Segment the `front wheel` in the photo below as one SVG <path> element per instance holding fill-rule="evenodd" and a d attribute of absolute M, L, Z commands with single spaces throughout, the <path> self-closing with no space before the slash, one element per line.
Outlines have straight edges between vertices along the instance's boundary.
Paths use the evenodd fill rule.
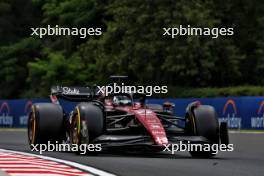
<path fill-rule="evenodd" d="M 190 109 L 186 116 L 186 126 L 185 130 L 188 135 L 199 136 L 205 137 L 209 142 L 208 143 L 212 149 L 212 145 L 217 144 L 219 144 L 219 126 L 215 109 L 211 106 L 207 105 L 200 105 Z M 211 151 L 190 151 L 190 154 L 194 157 L 198 157 L 207 158 L 211 157 L 215 155 L 215 151 L 209 150 Z"/>

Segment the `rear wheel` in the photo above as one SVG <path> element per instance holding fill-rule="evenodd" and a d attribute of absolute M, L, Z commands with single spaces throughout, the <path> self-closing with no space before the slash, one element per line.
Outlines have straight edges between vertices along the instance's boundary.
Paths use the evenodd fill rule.
<path fill-rule="evenodd" d="M 31 110 L 29 114 L 28 121 L 28 139 L 30 147 L 32 148 L 32 143 L 33 145 L 40 144 L 47 144 L 49 140 L 52 143 L 58 141 L 59 143 L 62 139 L 63 121 L 63 111 L 61 107 L 61 106 L 55 104 L 49 103 L 40 103 L 32 105 Z"/>
<path fill-rule="evenodd" d="M 71 143 L 80 146 L 81 144 L 85 144 L 87 145 L 94 142 L 93 141 L 94 139 L 104 133 L 104 117 L 103 110 L 98 106 L 91 103 L 79 103 L 81 104 L 77 105 L 73 113 L 71 123 L 70 131 L 70 135 Z M 80 153 L 79 150 L 78 153 Z"/>
<path fill-rule="evenodd" d="M 185 130 L 188 135 L 201 136 L 205 137 L 209 142 L 210 146 L 214 144 L 219 144 L 219 127 L 217 117 L 215 110 L 212 106 L 204 105 L 200 105 L 198 106 L 193 108 L 186 116 L 186 126 Z M 210 150 L 211 151 L 190 151 L 190 154 L 194 157 L 199 157 L 206 158 L 214 156 L 214 151 Z"/>

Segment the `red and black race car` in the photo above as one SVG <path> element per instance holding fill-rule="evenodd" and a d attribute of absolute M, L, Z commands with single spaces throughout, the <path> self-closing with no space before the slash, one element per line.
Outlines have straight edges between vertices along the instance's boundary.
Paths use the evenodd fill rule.
<path fill-rule="evenodd" d="M 101 144 L 103 148 L 112 148 L 129 147 L 138 149 L 142 148 L 157 151 L 162 151 L 166 145 L 182 142 L 189 143 L 210 144 L 210 145 L 223 143 L 228 145 L 228 135 L 226 123 L 219 124 L 215 110 L 212 106 L 206 105 L 201 105 L 198 101 L 187 105 L 185 117 L 178 117 L 173 114 L 173 104 L 169 103 L 165 103 L 161 105 L 145 104 L 145 95 L 141 94 L 128 94 L 124 93 L 116 94 L 110 94 L 107 96 L 98 95 L 93 87 L 64 87 L 56 86 L 51 89 L 51 97 L 52 103 L 37 103 L 33 105 L 28 120 L 28 134 L 29 144 L 44 144 L 50 141 L 59 141 L 78 145 L 85 144 Z M 59 103 L 59 99 L 64 99 L 76 102 L 79 102 L 70 113 L 66 113 L 63 108 Z M 215 154 L 211 151 L 194 151 L 190 152 L 192 156 L 206 157 L 210 157 Z"/>

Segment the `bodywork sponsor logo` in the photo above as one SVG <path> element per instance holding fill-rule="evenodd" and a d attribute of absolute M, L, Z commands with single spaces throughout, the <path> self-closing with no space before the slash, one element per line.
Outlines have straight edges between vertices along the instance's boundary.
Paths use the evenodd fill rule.
<path fill-rule="evenodd" d="M 66 95 L 79 95 L 80 94 L 80 90 L 76 89 L 78 88 L 63 87 L 62 88 L 63 93 L 62 91 L 62 93 Z"/>

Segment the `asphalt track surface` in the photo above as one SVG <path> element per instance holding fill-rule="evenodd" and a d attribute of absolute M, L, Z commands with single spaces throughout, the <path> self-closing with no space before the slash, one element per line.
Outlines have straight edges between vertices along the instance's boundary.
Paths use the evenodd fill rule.
<path fill-rule="evenodd" d="M 173 155 L 165 153 L 157 154 L 129 154 L 125 153 L 117 154 L 119 153 L 111 154 L 100 154 L 96 156 L 89 156 L 77 155 L 73 153 L 45 152 L 43 155 L 51 156 L 57 158 L 75 162 L 90 166 L 122 176 L 152 176 L 156 175 L 165 176 L 174 175 L 187 176 L 264 176 L 264 133 L 260 134 L 246 134 L 236 133 L 234 134 L 230 134 L 230 142 L 234 144 L 234 152 L 220 152 L 217 156 L 212 159 L 197 159 L 191 158 L 187 152 L 178 152 Z M 0 148 L 26 152 L 30 152 L 27 143 L 26 131 L 12 131 L 0 130 Z"/>

